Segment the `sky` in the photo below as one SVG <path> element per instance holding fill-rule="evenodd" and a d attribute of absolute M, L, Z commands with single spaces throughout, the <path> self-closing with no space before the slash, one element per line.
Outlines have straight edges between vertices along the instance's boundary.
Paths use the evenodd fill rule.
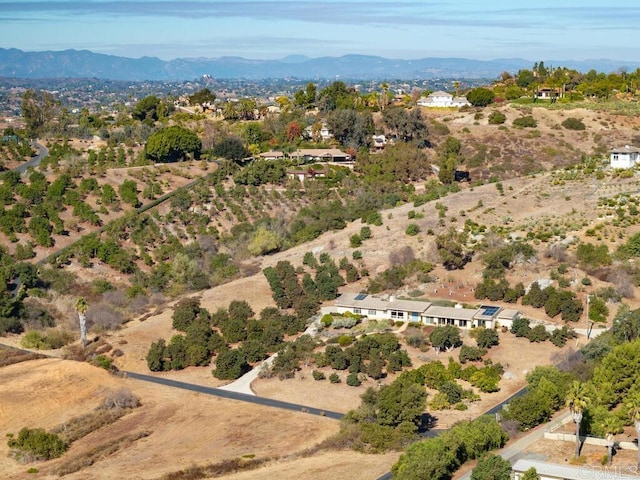
<path fill-rule="evenodd" d="M 402 59 L 433 57 L 458 57 L 482 60 L 501 58 L 524 58 L 532 61 L 607 59 L 640 61 L 640 1 L 633 0 L 605 2 L 589 0 L 572 1 L 554 0 L 454 0 L 434 2 L 426 0 L 370 1 L 348 0 L 301 0 L 289 1 L 267 0 L 242 1 L 218 0 L 86 0 L 0 1 L 0 48 L 17 48 L 27 51 L 78 49 L 135 58 L 150 56 L 168 60 L 181 57 L 207 57 L 239 56 L 252 59 L 276 59 L 291 55 L 314 57 L 360 54 Z"/>

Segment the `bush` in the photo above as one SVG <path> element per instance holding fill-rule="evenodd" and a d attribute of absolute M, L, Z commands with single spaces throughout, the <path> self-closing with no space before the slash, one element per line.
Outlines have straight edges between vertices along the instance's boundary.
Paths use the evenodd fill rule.
<path fill-rule="evenodd" d="M 333 384 L 341 383 L 341 380 L 338 374 L 334 372 L 335 373 L 330 374 L 329 377 L 329 382 Z"/>
<path fill-rule="evenodd" d="M 312 373 L 313 379 L 317 381 L 325 380 L 326 378 L 325 374 L 321 371 L 317 370 L 313 370 Z"/>
<path fill-rule="evenodd" d="M 321 323 L 323 324 L 325 328 L 327 328 L 331 326 L 333 322 L 333 317 L 329 314 L 325 314 L 321 319 Z"/>
<path fill-rule="evenodd" d="M 351 372 L 347 377 L 346 381 L 347 385 L 356 387 L 361 385 L 361 381 L 357 372 Z"/>
<path fill-rule="evenodd" d="M 102 405 L 102 408 L 107 409 L 132 409 L 140 406 L 140 399 L 132 393 L 128 388 L 123 387 L 115 391 L 110 392 L 105 398 Z"/>
<path fill-rule="evenodd" d="M 359 250 L 355 250 L 352 254 L 352 258 L 355 260 L 359 260 L 362 259 L 362 252 Z"/>
<path fill-rule="evenodd" d="M 574 130 L 585 130 L 585 124 L 579 119 L 572 117 L 568 117 L 570 118 L 565 119 L 561 124 L 565 129 Z"/>
<path fill-rule="evenodd" d="M 490 348 L 493 346 L 499 345 L 499 338 L 498 334 L 495 330 L 491 329 L 483 328 L 477 332 L 476 340 L 478 347 L 483 348 Z"/>
<path fill-rule="evenodd" d="M 349 237 L 350 242 L 350 247 L 352 248 L 356 248 L 361 246 L 362 244 L 362 239 L 360 235 L 358 234 L 354 234 Z"/>
<path fill-rule="evenodd" d="M 506 120 L 506 117 L 502 112 L 498 111 L 494 111 L 489 115 L 488 119 L 488 123 L 492 125 L 504 124 Z"/>
<path fill-rule="evenodd" d="M 474 347 L 466 345 L 462 345 L 459 356 L 460 363 L 463 364 L 469 361 L 477 361 L 481 360 L 483 356 L 487 353 L 486 349 L 478 347 Z"/>
<path fill-rule="evenodd" d="M 67 449 L 68 445 L 57 435 L 52 433 L 48 433 L 43 429 L 33 429 L 23 428 L 19 433 L 17 439 L 11 439 L 7 442 L 9 447 L 18 451 L 16 457 L 38 460 L 47 460 L 60 457 Z"/>
<path fill-rule="evenodd" d="M 531 116 L 525 116 L 518 118 L 513 120 L 513 121 L 512 125 L 516 127 L 527 128 L 534 128 L 538 125 L 537 124 L 536 120 Z"/>
<path fill-rule="evenodd" d="M 420 229 L 418 225 L 414 223 L 410 223 L 407 227 L 405 231 L 406 234 L 410 236 L 414 236 L 418 234 L 420 231 Z"/>

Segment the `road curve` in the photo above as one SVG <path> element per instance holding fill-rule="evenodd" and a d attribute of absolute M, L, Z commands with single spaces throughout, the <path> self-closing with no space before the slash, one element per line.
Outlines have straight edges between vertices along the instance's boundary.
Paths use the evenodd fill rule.
<path fill-rule="evenodd" d="M 209 387 L 187 383 L 169 379 L 125 371 L 121 371 L 120 374 L 128 378 L 155 383 L 162 385 L 196 392 L 228 399 L 252 403 L 260 405 L 316 415 L 338 420 L 342 419 L 345 414 L 297 404 L 231 391 L 223 390 L 219 388 Z"/>
<path fill-rule="evenodd" d="M 13 169 L 18 172 L 22 175 L 26 172 L 28 168 L 38 166 L 42 160 L 48 156 L 48 149 L 43 145 L 39 143 L 36 139 L 33 143 L 33 146 L 37 147 L 39 151 L 37 155 L 33 157 L 29 160 L 21 165 Z"/>

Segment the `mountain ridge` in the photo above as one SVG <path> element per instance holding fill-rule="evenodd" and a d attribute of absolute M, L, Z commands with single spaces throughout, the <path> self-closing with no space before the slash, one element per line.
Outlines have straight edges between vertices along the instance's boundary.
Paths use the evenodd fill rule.
<path fill-rule="evenodd" d="M 206 75 L 219 78 L 238 78 L 254 80 L 291 77 L 305 79 L 360 79 L 364 80 L 405 79 L 409 80 L 443 78 L 494 78 L 504 71 L 514 73 L 523 68 L 531 68 L 534 62 L 521 58 L 501 58 L 490 60 L 480 60 L 457 57 L 428 57 L 417 59 L 392 59 L 372 55 L 350 54 L 337 57 L 327 56 L 312 58 L 301 55 L 289 55 L 280 59 L 249 59 L 236 56 L 206 57 L 186 57 L 169 60 L 146 56 L 134 58 L 96 53 L 86 49 L 79 50 L 71 49 L 59 51 L 25 51 L 15 48 L 0 48 L 0 76 L 16 78 L 98 78 L 108 80 L 147 81 L 174 81 L 189 80 Z M 640 68 L 640 62 L 623 61 L 606 59 L 545 61 L 547 65 L 560 65 L 582 71 L 594 70 L 608 72 L 623 68 L 633 69 Z"/>

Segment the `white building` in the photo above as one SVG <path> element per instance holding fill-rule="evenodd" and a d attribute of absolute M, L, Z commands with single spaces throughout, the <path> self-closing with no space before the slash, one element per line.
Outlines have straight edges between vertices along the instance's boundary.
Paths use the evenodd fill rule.
<path fill-rule="evenodd" d="M 623 146 L 625 147 L 612 149 L 610 155 L 610 167 L 616 169 L 624 169 L 633 168 L 640 160 L 640 149 L 636 147 L 628 145 Z"/>
<path fill-rule="evenodd" d="M 608 466 L 572 466 L 564 464 L 555 464 L 546 462 L 523 459 L 519 459 L 512 466 L 514 480 L 519 480 L 527 470 L 534 467 L 540 480 L 596 480 L 600 479 L 615 480 L 629 480 L 638 478 L 635 466 L 629 467 L 612 465 Z"/>
<path fill-rule="evenodd" d="M 411 300 L 397 299 L 392 296 L 386 299 L 362 293 L 345 293 L 336 299 L 334 304 L 339 314 L 348 312 L 365 316 L 371 319 L 381 320 L 379 319 L 399 320 L 409 322 L 420 322 L 426 325 L 452 325 L 462 328 L 469 328 L 480 327 L 493 328 L 500 326 L 511 327 L 513 321 L 520 316 L 520 311 L 512 309 L 504 309 L 498 306 L 483 305 L 475 309 L 466 309 L 459 305 L 455 307 L 446 307 L 434 305 L 430 302 Z"/>
<path fill-rule="evenodd" d="M 428 95 L 428 96 L 417 101 L 418 106 L 433 108 L 445 108 L 469 106 L 470 102 L 463 96 L 455 96 L 443 91 L 437 91 Z"/>

